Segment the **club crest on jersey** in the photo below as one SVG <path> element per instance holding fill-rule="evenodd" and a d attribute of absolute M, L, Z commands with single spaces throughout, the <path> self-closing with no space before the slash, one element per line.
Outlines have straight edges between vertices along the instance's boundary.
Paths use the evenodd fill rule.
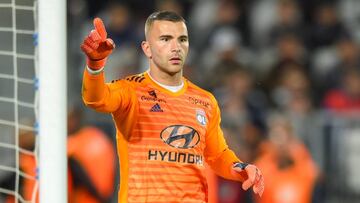
<path fill-rule="evenodd" d="M 197 109 L 196 112 L 196 119 L 198 123 L 204 126 L 208 123 L 207 122 L 205 112 L 203 109 Z"/>

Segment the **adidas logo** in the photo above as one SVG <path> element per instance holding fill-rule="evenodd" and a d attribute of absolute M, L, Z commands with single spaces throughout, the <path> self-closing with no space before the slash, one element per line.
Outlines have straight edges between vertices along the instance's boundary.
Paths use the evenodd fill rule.
<path fill-rule="evenodd" d="M 163 112 L 163 111 L 158 103 L 156 103 L 150 110 L 150 112 Z"/>

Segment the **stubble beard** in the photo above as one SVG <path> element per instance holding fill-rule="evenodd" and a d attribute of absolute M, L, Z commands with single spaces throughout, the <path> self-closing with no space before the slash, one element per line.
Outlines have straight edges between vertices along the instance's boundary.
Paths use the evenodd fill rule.
<path fill-rule="evenodd" d="M 166 61 L 168 62 L 164 64 L 165 65 L 155 63 L 155 61 L 154 60 L 154 65 L 155 65 L 159 72 L 165 73 L 171 76 L 173 76 L 180 73 L 182 74 L 182 71 L 184 66 L 183 62 L 177 65 L 170 64 L 170 61 Z M 174 67 L 175 66 L 177 67 Z"/>

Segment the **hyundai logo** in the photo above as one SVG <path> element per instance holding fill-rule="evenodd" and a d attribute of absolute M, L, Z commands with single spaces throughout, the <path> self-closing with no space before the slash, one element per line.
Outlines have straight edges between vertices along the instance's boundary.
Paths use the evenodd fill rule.
<path fill-rule="evenodd" d="M 198 132 L 193 128 L 188 126 L 180 125 L 171 125 L 162 130 L 160 136 L 163 141 L 170 146 L 177 148 L 186 149 L 195 147 L 199 142 L 200 141 L 200 137 Z"/>

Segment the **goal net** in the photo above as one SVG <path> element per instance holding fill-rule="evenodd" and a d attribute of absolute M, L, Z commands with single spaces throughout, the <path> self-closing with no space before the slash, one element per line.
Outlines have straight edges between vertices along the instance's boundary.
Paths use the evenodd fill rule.
<path fill-rule="evenodd" d="M 65 51 L 66 43 L 65 0 L 0 0 L 0 202 L 10 203 L 27 202 L 32 203 L 39 202 L 66 202 L 66 84 L 66 62 Z M 53 79 L 52 74 L 58 74 Z M 56 46 L 60 42 L 64 45 Z M 55 121 L 53 114 L 57 115 Z M 38 36 L 42 35 L 42 40 Z"/>
<path fill-rule="evenodd" d="M 35 202 L 38 194 L 38 181 L 36 171 L 38 164 L 38 132 L 37 128 L 38 118 L 37 110 L 38 98 L 37 83 L 38 79 L 37 52 L 37 27 L 36 23 L 37 14 L 36 10 L 37 6 L 37 2 L 33 0 L 24 0 L 20 1 L 8 0 L 0 0 L 0 108 L 0 190 L 1 196 L 0 202 Z"/>

